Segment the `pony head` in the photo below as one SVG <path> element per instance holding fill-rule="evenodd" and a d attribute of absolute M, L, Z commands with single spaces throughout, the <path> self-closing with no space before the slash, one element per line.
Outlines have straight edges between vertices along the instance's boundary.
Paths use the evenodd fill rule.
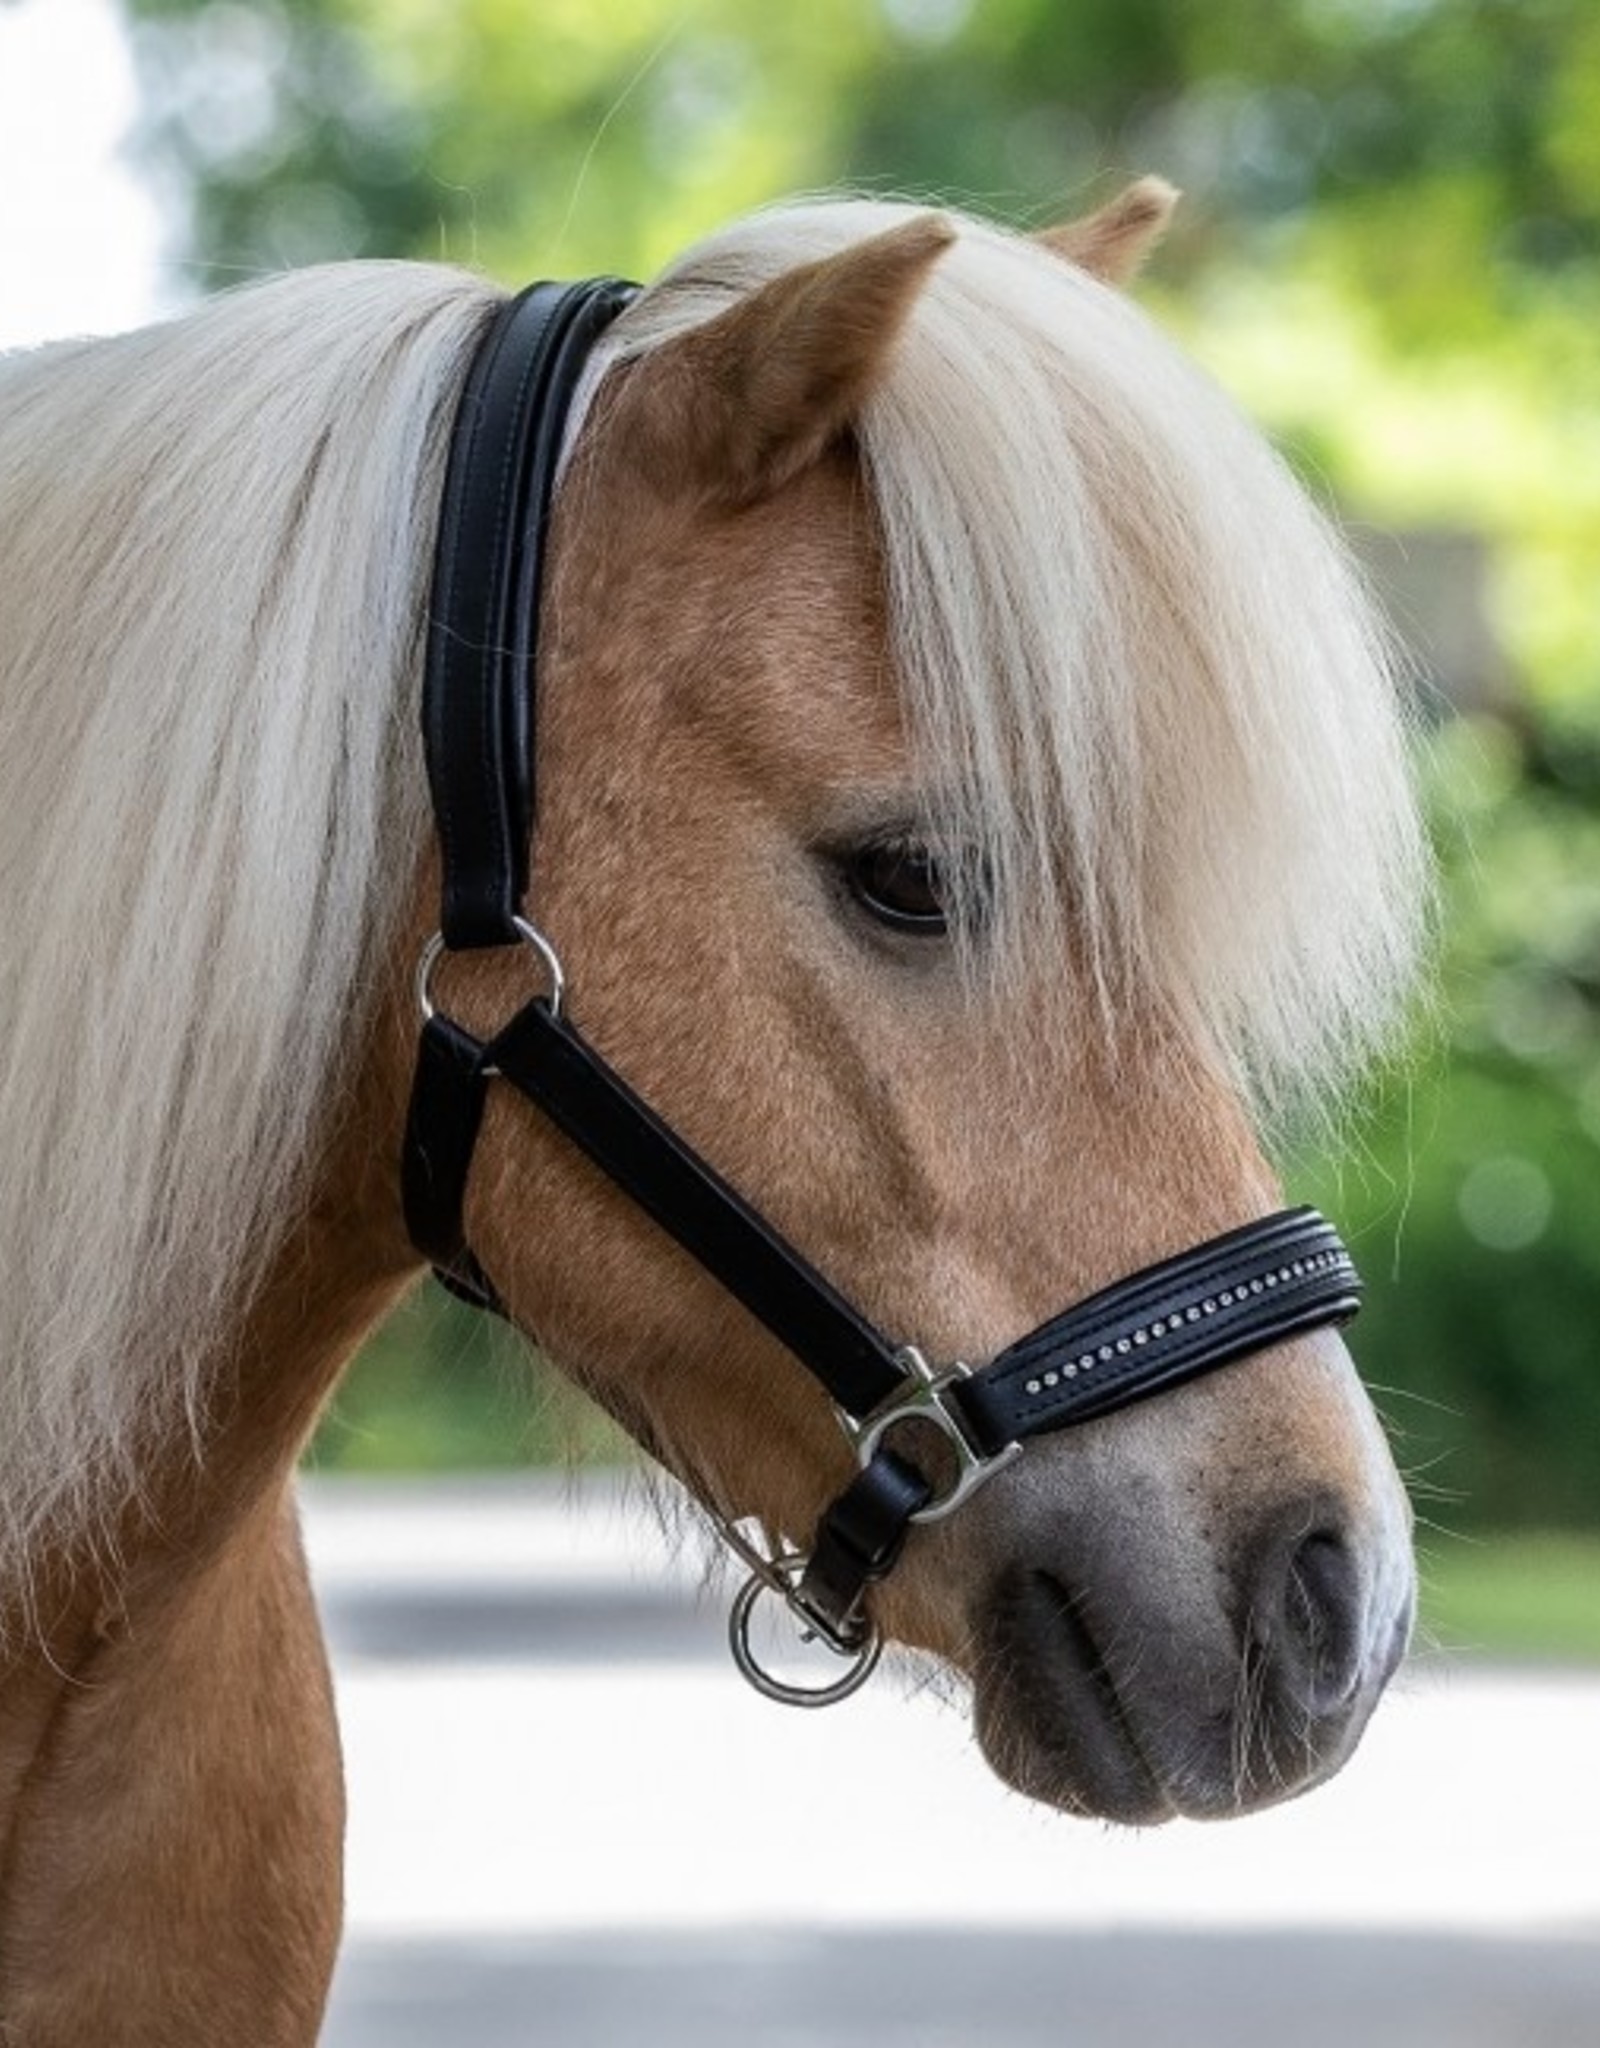
<path fill-rule="evenodd" d="M 1277 1205 L 1259 1131 L 1287 1101 L 1346 1081 L 1387 1024 L 1410 969 L 1425 883 L 1390 659 L 1336 539 L 1269 448 L 1121 292 L 1170 203 L 1153 184 L 1040 239 L 886 202 L 817 202 L 753 216 L 690 250 L 609 331 L 584 390 L 556 510 L 542 629 L 532 913 L 562 953 L 573 1015 L 616 1068 L 875 1321 L 935 1356 L 981 1364 L 1068 1299 Z M 394 1168 L 416 1034 L 409 973 L 437 895 L 414 718 L 427 577 L 451 406 L 491 295 L 454 272 L 359 264 L 274 282 L 125 341 L 47 353 L 0 375 L 6 607 L 0 843 L 11 904 L 0 1106 L 13 1166 L 0 1193 L 15 1264 L 0 1352 L 0 1564 L 13 1587 L 43 1549 L 126 1532 L 131 1502 L 207 1499 L 284 1474 L 356 1326 L 414 1274 Z M 874 1618 L 970 1681 L 984 1751 L 1012 1783 L 1063 1808 L 1133 1820 L 1239 1811 L 1312 1783 L 1347 1755 L 1405 1641 L 1413 1596 L 1405 1496 L 1341 1342 L 1319 1333 L 1033 1447 L 949 1521 L 916 1529 Z M 799 1366 L 521 1100 L 493 1090 L 468 1193 L 469 1239 L 513 1315 L 708 1507 L 800 1542 L 850 1470 L 828 1402 Z M 452 969 L 450 1006 L 486 1034 L 527 996 L 525 963 L 496 955 Z M 282 1381 L 298 1318 L 322 1334 Z"/>

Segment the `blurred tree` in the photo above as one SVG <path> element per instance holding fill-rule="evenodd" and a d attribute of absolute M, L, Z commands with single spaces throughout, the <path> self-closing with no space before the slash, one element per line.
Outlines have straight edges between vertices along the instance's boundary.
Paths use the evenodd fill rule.
<path fill-rule="evenodd" d="M 238 272 L 357 254 L 443 256 L 520 276 L 530 268 L 653 267 L 683 241 L 730 212 L 829 174 L 838 157 L 837 123 L 817 119 L 818 109 L 848 107 L 856 80 L 883 55 L 888 30 L 860 0 L 816 0 L 804 10 L 750 7 L 745 0 L 702 0 L 687 18 L 680 0 L 546 0 L 534 16 L 521 0 L 125 0 L 147 96 L 151 144 L 191 197 L 190 246 L 224 280 Z"/>
<path fill-rule="evenodd" d="M 124 0 L 135 27 L 155 139 L 193 194 L 192 242 L 202 259 L 246 268 L 358 253 L 446 254 L 510 266 L 655 259 L 718 217 L 785 190 L 840 179 L 969 197 L 1015 214 L 1054 208 L 1110 167 L 1157 168 L 1201 196 L 1179 251 L 1191 266 L 1244 236 L 1333 236 L 1387 319 L 1422 342 L 1525 309 L 1528 290 L 1561 279 L 1591 294 L 1600 228 L 1600 19 L 1587 0 L 1241 0 L 1223 9 L 1180 0 L 817 0 L 803 10 L 758 7 L 745 0 L 546 1 L 533 15 L 519 0 Z"/>
<path fill-rule="evenodd" d="M 1587 737 L 1558 737 L 1539 722 L 1475 718 L 1445 727 L 1432 748 L 1449 942 L 1436 1012 L 1415 1056 L 1394 1073 L 1361 1120 L 1357 1144 L 1302 1176 L 1300 1191 L 1338 1215 L 1357 1249 L 1369 1289 L 1356 1346 L 1427 1516 L 1444 1525 L 1525 1522 L 1572 1526 L 1600 1522 L 1600 959 L 1600 749 Z"/>
<path fill-rule="evenodd" d="M 1023 203 L 1055 204 L 1062 190 L 1108 163 L 1152 165 L 1203 198 L 1187 244 L 1191 264 L 1211 254 L 1219 222 L 1230 246 L 1291 230 L 1338 237 L 1341 254 L 1385 316 L 1424 340 L 1515 306 L 1528 280 L 1568 272 L 1600 251 L 1600 157 L 1593 112 L 1600 99 L 1600 26 L 1586 0 L 1238 0 L 1223 9 L 1168 0 L 1008 0 L 965 7 L 946 0 L 892 0 L 888 13 L 944 31 L 867 82 L 846 174 L 890 162 L 914 181 L 990 192 L 1001 165 Z"/>

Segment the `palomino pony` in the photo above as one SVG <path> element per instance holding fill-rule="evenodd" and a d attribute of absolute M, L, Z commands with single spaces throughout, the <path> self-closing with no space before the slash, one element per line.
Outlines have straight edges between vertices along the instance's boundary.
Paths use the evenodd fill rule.
<path fill-rule="evenodd" d="M 1152 181 L 1090 219 L 1033 239 L 896 205 L 834 201 L 773 211 L 713 235 L 641 294 L 597 343 L 570 422 L 541 603 L 538 811 L 529 913 L 560 948 L 571 1011 L 619 1071 L 856 1304 L 942 1359 L 988 1360 L 1061 1304 L 1276 1206 L 1255 1128 L 1295 1090 L 1344 1080 L 1391 1015 L 1414 953 L 1424 869 L 1384 645 L 1328 531 L 1257 437 L 1121 294 L 1171 199 Z M 327 1672 L 295 1525 L 294 1463 L 352 1348 L 416 1276 L 397 1168 L 418 1035 L 412 977 L 440 889 L 416 713 L 444 461 L 462 380 L 499 295 L 451 270 L 363 263 L 275 279 L 142 334 L 49 349 L 0 369 L 0 843 L 8 910 L 0 1098 L 6 1255 L 0 1410 L 0 2033 L 20 2048 L 311 2042 L 339 1928 L 341 1790 Z M 872 1626 L 967 1675 L 983 1752 L 1009 1782 L 1068 1811 L 1133 1821 L 1242 1812 L 1324 1778 L 1348 1755 L 1407 1638 L 1412 1598 L 1407 1503 L 1339 1338 L 1321 1328 L 1030 1446 L 953 1516 L 913 1526 L 897 1569 L 865 1595 Z M 466 1192 L 465 1235 L 507 1312 L 719 1518 L 754 1517 L 772 1545 L 799 1545 L 852 1469 L 829 1400 L 783 1346 L 513 1091 L 491 1083 Z M 497 948 L 449 966 L 451 1010 L 487 1034 L 533 992 L 528 954 Z"/>

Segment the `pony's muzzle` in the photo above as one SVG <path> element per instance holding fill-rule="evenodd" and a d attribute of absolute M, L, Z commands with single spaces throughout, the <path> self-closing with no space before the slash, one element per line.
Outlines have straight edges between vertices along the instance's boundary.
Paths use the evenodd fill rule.
<path fill-rule="evenodd" d="M 1213 1560 L 1211 1597 L 1200 1597 L 1201 1577 L 1179 1564 L 1163 1571 L 1159 1543 L 1127 1521 L 1101 1530 L 1038 1528 L 994 1577 L 975 1617 L 977 1730 L 992 1765 L 1020 1790 L 1068 1810 L 1133 1824 L 1242 1814 L 1302 1791 L 1331 1775 L 1349 1756 L 1410 1638 L 1411 1583 L 1392 1570 L 1385 1536 L 1315 1496 L 1273 1509 Z"/>

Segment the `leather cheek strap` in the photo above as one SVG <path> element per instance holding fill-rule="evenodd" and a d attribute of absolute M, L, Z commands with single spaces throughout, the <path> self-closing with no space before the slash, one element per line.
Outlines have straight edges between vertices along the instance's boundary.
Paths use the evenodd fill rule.
<path fill-rule="evenodd" d="M 525 1006 L 484 1052 L 484 1060 L 532 1102 L 613 1182 L 661 1226 L 810 1369 L 836 1401 L 854 1416 L 866 1415 L 897 1391 L 906 1378 L 894 1347 L 631 1089 L 579 1032 L 540 999 Z"/>
<path fill-rule="evenodd" d="M 498 1297 L 466 1242 L 464 1216 L 465 1191 L 485 1105 L 489 1081 L 482 1044 L 441 1012 L 435 1012 L 422 1026 L 411 1090 L 402 1163 L 402 1207 L 411 1242 L 431 1261 L 437 1278 L 450 1292 L 474 1306 L 501 1312 Z"/>
<path fill-rule="evenodd" d="M 544 544 L 570 399 L 595 339 L 632 298 L 635 288 L 604 277 L 574 285 L 536 284 L 498 308 L 468 372 L 458 411 L 442 496 L 432 588 L 423 713 L 424 748 L 443 865 L 441 929 L 451 949 L 515 943 L 515 920 L 525 893 L 535 802 L 533 759 L 536 642 L 544 567 Z"/>

